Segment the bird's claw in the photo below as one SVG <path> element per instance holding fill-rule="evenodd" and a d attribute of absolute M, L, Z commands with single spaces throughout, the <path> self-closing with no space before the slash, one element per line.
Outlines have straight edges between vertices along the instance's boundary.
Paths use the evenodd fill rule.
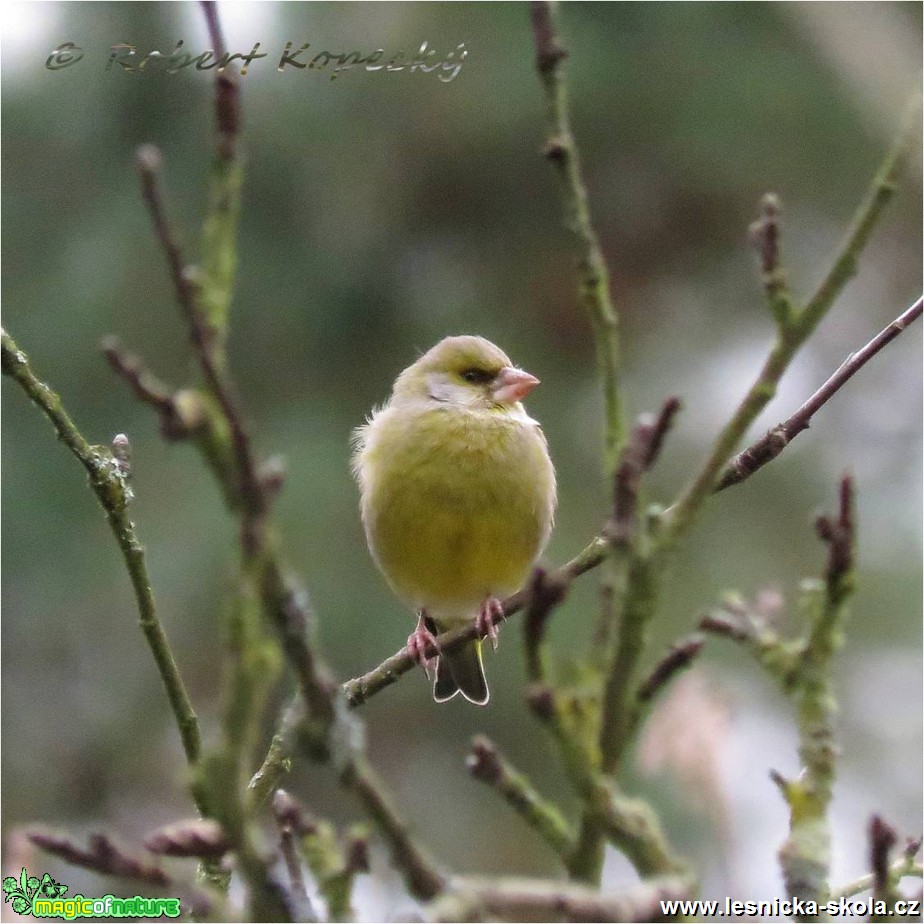
<path fill-rule="evenodd" d="M 414 631 L 409 636 L 407 640 L 407 648 L 412 659 L 422 667 L 429 680 L 429 666 L 430 660 L 427 653 L 430 645 L 439 652 L 440 647 L 436 637 L 427 626 L 422 614 Z"/>
<path fill-rule="evenodd" d="M 489 638 L 492 644 L 492 648 L 496 651 L 498 644 L 498 631 L 494 617 L 506 618 L 501 602 L 496 597 L 488 597 L 482 605 L 476 620 L 476 628 L 481 638 Z"/>

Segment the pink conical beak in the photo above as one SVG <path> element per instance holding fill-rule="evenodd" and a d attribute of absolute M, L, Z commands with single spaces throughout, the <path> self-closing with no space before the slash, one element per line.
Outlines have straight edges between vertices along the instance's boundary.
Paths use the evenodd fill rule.
<path fill-rule="evenodd" d="M 504 404 L 512 404 L 521 400 L 539 384 L 540 380 L 527 372 L 510 367 L 505 367 L 497 375 L 493 384 L 493 396 L 495 401 Z"/>

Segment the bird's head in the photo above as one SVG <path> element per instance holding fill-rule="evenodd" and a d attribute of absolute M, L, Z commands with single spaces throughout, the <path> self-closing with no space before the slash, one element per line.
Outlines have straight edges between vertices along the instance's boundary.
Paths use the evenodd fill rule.
<path fill-rule="evenodd" d="M 399 400 L 427 400 L 473 410 L 514 408 L 539 382 L 537 378 L 515 367 L 503 351 L 486 339 L 475 336 L 456 336 L 443 339 L 422 356 L 399 376 L 394 387 L 394 397 Z"/>

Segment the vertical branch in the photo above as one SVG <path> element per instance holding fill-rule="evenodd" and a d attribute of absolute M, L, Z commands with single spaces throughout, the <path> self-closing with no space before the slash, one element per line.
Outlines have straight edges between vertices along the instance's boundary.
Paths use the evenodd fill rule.
<path fill-rule="evenodd" d="M 237 76 L 223 65 L 217 69 L 215 87 L 215 109 L 217 133 L 216 154 L 211 175 L 206 219 L 203 226 L 203 270 L 205 283 L 200 304 L 204 317 L 216 333 L 223 348 L 236 270 L 236 235 L 243 175 L 240 159 L 237 153 L 237 139 L 240 129 L 240 91 Z M 215 3 L 207 1 L 202 3 L 212 44 L 220 60 L 226 56 L 225 43 Z"/>
<path fill-rule="evenodd" d="M 631 441 L 626 445 L 614 479 L 613 513 L 606 530 L 615 554 L 622 549 L 627 561 L 626 584 L 615 647 L 607 666 L 601 714 L 600 745 L 603 773 L 613 775 L 628 744 L 635 711 L 636 683 L 641 658 L 647 645 L 648 628 L 656 612 L 660 564 L 653 554 L 650 541 L 639 511 L 643 478 L 657 459 L 665 438 L 680 408 L 679 400 L 673 397 L 666 400 L 657 416 L 641 415 Z"/>
<path fill-rule="evenodd" d="M 250 885 L 251 914 L 282 920 L 292 915 L 261 853 L 244 794 L 248 760 L 261 704 L 274 674 L 272 656 L 262 637 L 258 612 L 263 609 L 282 638 L 283 648 L 302 680 L 302 688 L 323 686 L 322 670 L 314 657 L 299 657 L 310 651 L 307 633 L 293 645 L 291 628 L 302 629 L 308 625 L 307 611 L 292 612 L 305 600 L 289 590 L 277 559 L 267 520 L 271 500 L 279 480 L 262 478 L 227 367 L 225 344 L 236 266 L 236 235 L 243 173 L 235 146 L 240 122 L 239 89 L 234 76 L 225 70 L 226 61 L 217 71 L 216 88 L 217 139 L 202 237 L 202 268 L 186 265 L 167 218 L 160 186 L 161 158 L 150 145 L 139 151 L 142 192 L 170 268 L 176 294 L 204 380 L 208 428 L 196 442 L 219 479 L 230 508 L 240 517 L 241 588 L 229 622 L 229 666 L 222 746 L 200 764 L 196 790 L 208 795 L 236 852 L 240 870 Z M 203 4 L 214 49 L 222 57 L 224 45 L 214 3 Z M 318 696 L 308 706 L 325 705 L 324 725 L 330 714 L 329 698 Z"/>
<path fill-rule="evenodd" d="M 301 808 L 289 794 L 280 788 L 275 794 L 273 801 L 273 811 L 280 837 L 280 849 L 290 881 L 290 893 L 293 903 L 299 911 L 299 920 L 314 922 L 318 920 L 308 895 L 307 888 L 303 874 L 298 847 L 298 838 L 304 835 L 308 827 Z"/>
<path fill-rule="evenodd" d="M 260 475 L 226 364 L 224 340 L 233 279 L 237 208 L 240 192 L 240 174 L 226 132 L 220 130 L 203 241 L 205 272 L 187 265 L 166 215 L 161 187 L 162 159 L 154 146 L 146 145 L 137 152 L 142 192 L 170 269 L 176 295 L 204 381 L 202 425 L 198 428 L 194 442 L 219 480 L 228 505 L 239 517 L 242 555 L 240 584 L 229 622 L 228 674 L 224 707 L 223 738 L 220 748 L 199 763 L 193 789 L 212 807 L 213 813 L 221 822 L 238 857 L 240 869 L 250 885 L 251 910 L 254 916 L 270 915 L 281 920 L 292 916 L 257 847 L 259 837 L 250 822 L 243 794 L 248 768 L 245 764 L 256 727 L 259 707 L 274 672 L 268 669 L 269 660 L 252 606 L 254 593 L 265 608 L 262 590 L 262 564 L 266 560 L 268 493 Z M 227 888 L 229 876 L 214 865 L 204 873 L 220 888 Z"/>
<path fill-rule="evenodd" d="M 217 810 L 250 888 L 251 915 L 287 920 L 292 914 L 257 845 L 259 839 L 250 816 L 285 771 L 295 742 L 313 758 L 334 763 L 344 785 L 353 791 L 386 838 L 413 894 L 430 899 L 445 887 L 446 881 L 409 833 L 362 752 L 360 727 L 349 718 L 337 687 L 317 651 L 311 607 L 307 593 L 286 576 L 269 522 L 270 503 L 281 482 L 278 474 L 258 467 L 226 362 L 224 344 L 236 263 L 236 231 L 242 175 L 236 152 L 239 112 L 238 86 L 232 77 L 219 70 L 216 83 L 217 147 L 203 232 L 202 270 L 186 265 L 165 216 L 159 184 L 160 158 L 140 156 L 143 194 L 170 266 L 177 298 L 190 329 L 190 338 L 204 379 L 209 439 L 196 440 L 240 523 L 242 596 L 231 621 L 231 671 L 225 715 L 224 746 L 203 761 L 197 782 L 198 790 L 216 795 Z M 292 707 L 251 787 L 246 798 L 242 772 L 264 688 L 265 658 L 250 611 L 250 593 L 255 594 L 297 682 L 303 709 Z M 214 4 L 203 4 L 215 49 L 224 48 Z M 136 375 L 124 375 L 133 386 Z"/>
<path fill-rule="evenodd" d="M 831 800 L 836 768 L 836 750 L 834 742 L 835 697 L 833 685 L 833 657 L 841 644 L 846 602 L 853 590 L 855 533 L 854 524 L 853 481 L 845 476 L 840 483 L 839 513 L 836 518 L 820 517 L 817 524 L 818 533 L 830 548 L 823 589 L 817 602 L 808 637 L 790 681 L 796 701 L 800 761 L 804 770 L 797 781 L 782 781 L 781 788 L 791 810 L 790 834 L 780 851 L 780 859 L 789 894 L 822 902 L 829 896 L 830 834 L 827 812 Z"/>
<path fill-rule="evenodd" d="M 605 411 L 605 462 L 607 474 L 614 472 L 624 437 L 624 428 L 620 381 L 618 314 L 611 300 L 609 273 L 591 218 L 587 192 L 582 175 L 578 150 L 571 128 L 563 63 L 567 53 L 561 45 L 554 25 L 552 4 L 546 0 L 532 0 L 530 8 L 536 55 L 536 66 L 545 92 L 547 104 L 547 137 L 545 153 L 558 175 L 567 225 L 575 237 L 579 254 L 580 298 L 594 330 L 598 365 L 602 376 Z"/>
<path fill-rule="evenodd" d="M 648 551 L 635 551 L 630 556 L 626 580 L 626 588 L 614 649 L 606 665 L 599 725 L 599 768 L 605 776 L 615 775 L 629 742 L 636 710 L 635 690 L 640 662 L 647 644 L 650 624 L 656 612 L 658 585 L 656 566 Z M 569 870 L 573 877 L 583 881 L 599 884 L 602 871 L 605 828 L 598 807 L 590 802 L 585 807 L 578 837 L 578 843 Z M 618 838 L 618 847 L 631 858 L 633 849 L 631 825 L 628 836 Z"/>
<path fill-rule="evenodd" d="M 616 512 L 608 530 L 609 561 L 604 579 L 604 608 L 597 637 L 612 638 L 617 568 L 628 559 L 624 606 L 615 651 L 600 653 L 606 670 L 604 695 L 600 718 L 599 749 L 604 773 L 612 773 L 617 765 L 634 708 L 628 703 L 635 679 L 635 668 L 642 651 L 647 626 L 653 614 L 656 601 L 656 576 L 645 541 L 637 541 L 637 482 L 648 465 L 641 459 L 622 458 L 625 438 L 620 382 L 618 315 L 610 299 L 608 270 L 591 221 L 586 187 L 582 177 L 577 147 L 571 130 L 563 65 L 566 55 L 555 29 L 552 3 L 536 0 L 530 4 L 537 68 L 547 100 L 547 156 L 558 174 L 567 223 L 578 241 L 581 301 L 592 323 L 603 385 L 605 413 L 605 469 L 616 485 Z M 568 868 L 572 876 L 588 881 L 599 881 L 603 854 L 603 825 L 592 800 L 586 800 L 578 843 Z M 596 772 L 599 758 L 597 746 L 584 753 L 585 773 Z M 566 736 L 563 744 L 570 745 L 572 736 Z"/>
<path fill-rule="evenodd" d="M 598 732 L 599 768 L 605 778 L 615 775 L 636 727 L 638 674 L 647 643 L 650 625 L 656 613 L 661 563 L 654 557 L 646 526 L 639 512 L 643 477 L 656 461 L 666 435 L 680 407 L 678 399 L 668 398 L 656 417 L 641 415 L 631 440 L 625 446 L 614 477 L 613 513 L 604 531 L 611 544 L 610 568 L 614 570 L 617 556 L 623 561 L 626 576 L 614 646 L 604 653 L 603 689 Z M 572 875 L 585 881 L 598 882 L 602 871 L 604 835 L 607 828 L 598 806 L 590 802 L 585 809 L 571 870 Z M 637 852 L 639 838 L 633 839 L 633 825 L 628 825 L 628 835 L 623 830 L 615 842 L 630 856 Z"/>
<path fill-rule="evenodd" d="M 636 554 L 630 562 L 627 580 L 627 591 L 623 606 L 614 656 L 607 674 L 602 704 L 601 737 L 602 768 L 605 774 L 614 774 L 629 743 L 636 703 L 635 699 L 641 658 L 647 647 L 649 628 L 656 611 L 658 586 L 655 563 L 648 554 Z"/>
<path fill-rule="evenodd" d="M 571 787 L 587 807 L 593 803 L 596 785 L 595 772 L 599 764 L 594 708 L 571 691 L 554 687 L 549 674 L 548 655 L 545 644 L 545 632 L 547 621 L 553 609 L 563 601 L 568 584 L 560 572 L 549 575 L 541 568 L 536 568 L 531 579 L 524 625 L 524 637 L 527 673 L 530 683 L 527 699 L 532 712 L 552 734 Z M 562 837 L 557 838 L 557 845 L 567 870 L 572 877 L 583 878 L 579 873 L 584 853 L 582 842 L 573 834 L 569 834 L 567 851 Z M 516 807 L 526 795 L 521 792 L 515 800 L 509 786 L 499 788 Z M 489 771 L 493 762 L 486 760 L 480 764 Z M 516 776 L 507 773 L 507 783 Z M 502 773 L 496 780 L 500 783 L 505 780 Z"/>
<path fill-rule="evenodd" d="M 219 18 L 217 14 L 217 3 L 212 0 L 202 0 L 202 6 L 207 28 L 216 58 L 220 59 L 224 57 L 227 52 L 223 32 Z"/>
<path fill-rule="evenodd" d="M 549 575 L 544 568 L 536 567 L 530 580 L 528 601 L 524 622 L 524 634 L 527 674 L 531 683 L 546 686 L 548 682 L 548 658 L 545 646 L 545 635 L 547 622 L 553 610 L 564 601 L 568 588 L 568 580 L 558 575 Z"/>
<path fill-rule="evenodd" d="M 761 201 L 761 216 L 749 229 L 750 242 L 759 255 L 762 281 L 768 306 L 779 327 L 785 328 L 790 324 L 795 311 L 793 300 L 788 288 L 786 272 L 782 265 L 781 252 L 781 226 L 780 217 L 781 205 L 777 195 L 767 193 Z"/>
<path fill-rule="evenodd" d="M 355 921 L 356 916 L 352 906 L 352 892 L 356 874 L 369 871 L 367 837 L 362 829 L 352 828 L 344 837 L 328 822 L 311 817 L 298 802 L 282 790 L 277 790 L 273 800 L 273 810 L 283 835 L 283 848 L 286 862 L 292 876 L 294 892 L 303 895 L 310 921 L 317 920 L 309 903 L 302 878 L 299 857 L 295 851 L 295 844 L 299 846 L 327 906 L 326 921 Z M 287 830 L 290 838 L 288 849 L 285 838 Z"/>
<path fill-rule="evenodd" d="M 701 619 L 700 628 L 741 643 L 795 701 L 801 770 L 797 779 L 789 781 L 773 770 L 770 778 L 777 784 L 790 809 L 790 833 L 778 854 L 788 895 L 809 902 L 824 902 L 833 896 L 854 894 L 871 884 L 851 884 L 833 892 L 828 881 L 830 870 L 830 833 L 828 815 L 835 777 L 837 753 L 834 738 L 836 707 L 833 659 L 842 642 L 846 605 L 854 586 L 855 533 L 853 480 L 846 475 L 839 485 L 839 510 L 836 517 L 819 517 L 816 530 L 829 548 L 824 580 L 808 586 L 805 603 L 811 617 L 806 638 L 785 640 L 766 624 L 766 617 L 733 598 L 726 602 L 724 609 Z"/>
<path fill-rule="evenodd" d="M 890 868 L 890 853 L 897 841 L 897 832 L 878 815 L 874 815 L 871 819 L 868 831 L 870 855 L 870 862 L 873 872 L 873 900 L 882 903 L 886 910 L 882 913 L 874 911 L 870 916 L 870 921 L 891 921 L 894 916 L 893 911 L 896 901 L 901 898 Z"/>
<path fill-rule="evenodd" d="M 234 280 L 237 218 L 242 178 L 235 148 L 239 122 L 238 88 L 234 79 L 223 71 L 218 76 L 216 99 L 218 142 L 203 235 L 203 271 L 186 264 L 166 216 L 160 184 L 161 159 L 150 145 L 140 150 L 138 158 L 143 194 L 170 268 L 177 299 L 189 327 L 191 342 L 213 405 L 210 443 L 197 444 L 211 462 L 216 455 L 228 459 L 229 464 L 212 465 L 232 509 L 240 518 L 243 580 L 255 586 L 263 607 L 283 640 L 283 648 L 299 677 L 309 706 L 322 707 L 330 717 L 329 694 L 332 685 L 313 653 L 307 631 L 310 623 L 306 595 L 290 587 L 281 567 L 267 521 L 272 494 L 279 485 L 262 478 L 226 364 L 223 343 Z M 224 47 L 213 3 L 203 4 L 214 46 Z M 221 452 L 213 444 L 222 440 L 226 443 Z"/>

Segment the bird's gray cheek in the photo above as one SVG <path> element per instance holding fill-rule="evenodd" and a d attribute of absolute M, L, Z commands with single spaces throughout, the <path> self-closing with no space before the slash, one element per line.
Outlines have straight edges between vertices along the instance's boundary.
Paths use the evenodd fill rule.
<path fill-rule="evenodd" d="M 440 402 L 449 402 L 453 399 L 454 390 L 453 386 L 440 377 L 434 376 L 428 377 L 428 392 L 431 398 Z"/>

